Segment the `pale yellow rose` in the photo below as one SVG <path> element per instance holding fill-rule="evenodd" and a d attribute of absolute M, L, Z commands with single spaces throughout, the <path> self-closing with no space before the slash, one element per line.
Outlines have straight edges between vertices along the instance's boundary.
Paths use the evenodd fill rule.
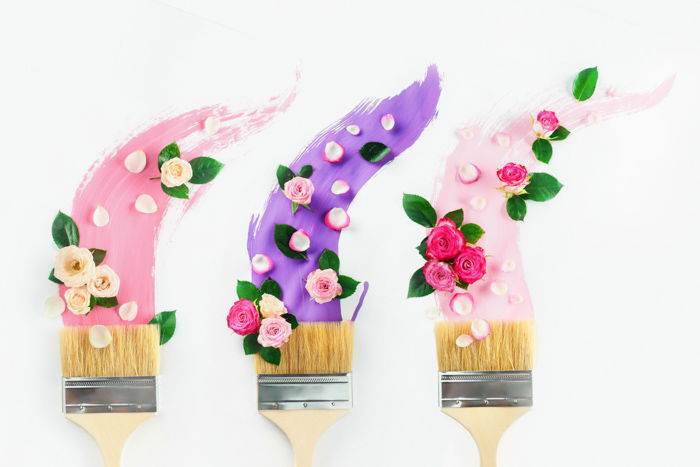
<path fill-rule="evenodd" d="M 71 245 L 63 248 L 58 251 L 55 262 L 55 268 L 54 275 L 68 287 L 79 287 L 84 286 L 93 274 L 95 270 L 95 266 L 92 254 L 90 250 Z"/>
<path fill-rule="evenodd" d="M 90 300 L 91 296 L 86 287 L 80 287 L 76 288 L 70 288 L 65 292 L 64 296 L 67 308 L 73 313 L 77 315 L 84 315 L 90 312 Z"/>
<path fill-rule="evenodd" d="M 167 187 L 174 187 L 179 186 L 189 181 L 193 175 L 193 171 L 189 162 L 177 157 L 165 162 L 161 167 L 161 182 Z"/>
<path fill-rule="evenodd" d="M 287 310 L 283 302 L 276 297 L 270 294 L 263 294 L 259 304 L 260 311 L 264 318 L 272 316 L 278 316 L 287 313 Z"/>
<path fill-rule="evenodd" d="M 93 275 L 89 280 L 87 284 L 88 291 L 95 297 L 115 297 L 118 293 L 120 285 L 120 278 L 108 265 L 101 265 L 96 267 Z"/>

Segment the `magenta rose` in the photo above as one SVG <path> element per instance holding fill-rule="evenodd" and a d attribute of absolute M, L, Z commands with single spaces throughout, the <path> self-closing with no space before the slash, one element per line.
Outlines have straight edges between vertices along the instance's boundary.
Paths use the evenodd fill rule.
<path fill-rule="evenodd" d="M 537 117 L 537 121 L 541 127 L 544 131 L 549 132 L 556 130 L 559 126 L 559 122 L 555 112 L 543 110 L 538 113 Z"/>
<path fill-rule="evenodd" d="M 454 260 L 453 268 L 460 281 L 471 284 L 481 279 L 486 274 L 486 260 L 484 255 L 484 251 L 481 247 L 475 246 L 466 246 Z"/>
<path fill-rule="evenodd" d="M 245 335 L 252 333 L 257 332 L 260 325 L 260 318 L 259 313 L 255 305 L 252 301 L 245 299 L 240 299 L 233 304 L 227 318 L 228 327 L 233 330 L 236 334 Z"/>
<path fill-rule="evenodd" d="M 497 176 L 502 182 L 509 186 L 521 186 L 527 181 L 528 171 L 523 165 L 512 163 L 507 164 L 502 168 L 497 170 Z"/>
<path fill-rule="evenodd" d="M 272 347 L 279 348 L 287 342 L 292 332 L 291 324 L 283 318 L 276 316 L 270 316 L 270 317 L 263 319 L 259 329 L 259 334 L 257 339 L 258 343 L 264 347 Z"/>
<path fill-rule="evenodd" d="M 448 292 L 453 292 L 455 285 L 455 276 L 454 272 L 449 264 L 435 260 L 429 260 L 422 268 L 426 282 L 437 290 Z"/>
<path fill-rule="evenodd" d="M 457 228 L 455 223 L 451 220 L 446 218 L 442 218 L 438 222 L 435 228 L 432 229 L 428 236 L 426 248 L 426 255 L 431 259 L 442 261 L 454 258 L 465 245 L 465 240 L 464 236 Z"/>
<path fill-rule="evenodd" d="M 326 269 L 322 270 L 318 269 L 308 274 L 305 287 L 311 298 L 320 304 L 327 303 L 342 293 L 342 286 L 339 284 L 337 272 L 332 269 Z"/>
<path fill-rule="evenodd" d="M 283 192 L 286 197 L 292 201 L 301 205 L 306 205 L 310 203 L 314 190 L 313 182 L 307 178 L 297 176 L 288 181 L 284 185 Z"/>

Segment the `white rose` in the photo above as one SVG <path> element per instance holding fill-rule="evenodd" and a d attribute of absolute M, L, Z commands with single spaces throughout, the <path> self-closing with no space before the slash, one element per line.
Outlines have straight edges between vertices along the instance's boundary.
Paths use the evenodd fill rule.
<path fill-rule="evenodd" d="M 63 248 L 58 251 L 55 262 L 55 268 L 54 275 L 68 287 L 79 287 L 84 286 L 95 271 L 95 266 L 92 253 L 87 249 L 71 245 Z"/>
<path fill-rule="evenodd" d="M 73 313 L 77 315 L 84 315 L 90 313 L 90 295 L 86 287 L 79 287 L 77 288 L 70 288 L 65 292 L 64 296 L 67 308 Z"/>
<path fill-rule="evenodd" d="M 189 162 L 177 157 L 165 162 L 161 167 L 161 182 L 167 187 L 174 187 L 179 186 L 189 181 L 192 177 L 193 173 L 192 168 Z"/>
<path fill-rule="evenodd" d="M 259 304 L 260 311 L 264 318 L 272 316 L 278 316 L 287 313 L 287 310 L 283 302 L 274 296 L 270 294 L 263 294 Z"/>
<path fill-rule="evenodd" d="M 96 267 L 93 275 L 89 280 L 87 284 L 87 289 L 94 297 L 115 297 L 118 293 L 120 285 L 120 280 L 117 274 L 107 265 L 101 265 Z"/>

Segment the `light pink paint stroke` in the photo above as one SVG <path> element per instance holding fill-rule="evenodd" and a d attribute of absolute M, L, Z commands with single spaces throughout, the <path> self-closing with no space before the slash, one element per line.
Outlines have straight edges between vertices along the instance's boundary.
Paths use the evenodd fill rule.
<path fill-rule="evenodd" d="M 63 314 L 64 325 L 71 326 L 146 324 L 155 316 L 155 250 L 161 223 L 170 207 L 181 206 L 181 216 L 198 201 L 206 190 L 206 185 L 196 187 L 189 201 L 170 198 L 162 192 L 159 180 L 148 180 L 152 177 L 158 177 L 157 159 L 160 149 L 174 141 L 181 143 L 182 158 L 189 159 L 204 155 L 214 157 L 227 147 L 261 130 L 278 115 L 286 111 L 295 99 L 300 76 L 297 72 L 297 82 L 291 90 L 284 94 L 270 99 L 264 106 L 246 111 L 221 105 L 211 105 L 160 121 L 130 136 L 89 169 L 76 193 L 73 204 L 72 215 L 80 230 L 80 246 L 108 250 L 104 263 L 113 268 L 122 279 L 118 297 L 120 304 L 135 300 L 138 304 L 138 317 L 128 324 L 119 318 L 117 308 L 109 309 L 96 307 L 86 316 L 77 316 L 67 311 Z M 148 161 L 145 170 L 138 174 L 129 173 L 124 166 L 124 157 L 139 149 L 144 150 Z M 150 194 L 158 204 L 158 212 L 145 215 L 135 210 L 134 203 L 139 194 Z M 97 205 L 103 205 L 110 214 L 110 223 L 104 227 L 96 227 L 91 220 Z M 203 130 L 203 121 L 210 116 L 217 116 L 223 125 L 215 135 L 207 136 Z M 167 299 L 162 301 L 170 309 L 177 308 L 177 304 L 168 303 Z M 65 287 L 60 286 L 60 294 L 64 295 Z"/>
<path fill-rule="evenodd" d="M 554 142 L 554 158 L 549 166 L 538 162 L 530 150 L 535 137 L 531 127 L 530 114 L 525 114 L 505 128 L 485 129 L 484 125 L 469 126 L 460 131 L 458 144 L 454 151 L 447 157 L 443 173 L 437 180 L 434 204 L 440 216 L 455 209 L 464 208 L 466 222 L 474 222 L 483 227 L 486 232 L 478 244 L 486 250 L 488 267 L 486 277 L 468 288 L 474 299 L 473 311 L 467 316 L 460 316 L 450 310 L 449 302 L 453 294 L 440 292 L 436 293 L 439 306 L 446 320 L 482 319 L 502 321 L 533 319 L 533 307 L 523 271 L 521 254 L 518 244 L 520 223 L 509 218 L 505 210 L 505 199 L 502 193 L 496 190 L 501 184 L 496 175 L 496 170 L 508 162 L 515 162 L 525 165 L 529 171 L 544 171 L 557 176 L 557 149 L 567 142 Z M 626 115 L 650 108 L 664 99 L 673 87 L 675 76 L 667 79 L 651 92 L 611 97 L 596 97 L 584 102 L 578 102 L 568 97 L 532 107 L 529 112 L 534 115 L 541 109 L 552 110 L 556 112 L 562 125 L 573 132 L 569 139 L 585 137 L 583 133 L 576 131 L 595 122 L 596 117 L 602 120 L 615 116 Z M 468 162 L 476 165 L 481 171 L 481 177 L 477 182 L 467 185 L 460 183 L 457 177 L 457 170 L 460 165 Z M 506 295 L 496 295 L 490 290 L 493 282 L 503 282 L 509 287 Z M 479 211 L 472 208 L 469 201 L 478 196 L 484 196 L 487 201 L 485 209 Z M 498 146 L 494 137 L 499 131 L 510 136 L 510 145 L 506 147 Z M 515 270 L 508 272 L 501 271 L 503 263 L 510 260 L 515 262 Z M 522 297 L 522 302 L 517 304 L 509 303 L 515 295 Z M 564 184 L 583 183 L 583 180 L 561 180 Z"/>

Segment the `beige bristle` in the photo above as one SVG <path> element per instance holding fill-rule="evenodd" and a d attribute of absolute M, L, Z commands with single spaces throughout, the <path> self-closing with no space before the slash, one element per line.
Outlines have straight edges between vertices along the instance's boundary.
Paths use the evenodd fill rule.
<path fill-rule="evenodd" d="M 160 334 L 158 325 L 137 325 L 135 326 L 109 326 L 113 339 L 110 345 L 100 349 L 95 348 L 90 344 L 88 335 L 90 327 L 65 327 L 60 334 L 60 345 L 63 377 L 118 377 L 153 376 L 159 373 Z"/>
<path fill-rule="evenodd" d="M 534 323 L 530 320 L 504 322 L 490 321 L 492 331 L 489 337 L 480 341 L 475 341 L 467 347 L 457 347 L 456 340 L 461 334 L 470 334 L 470 322 L 441 322 L 437 324 L 435 330 L 439 371 L 443 372 L 456 371 L 513 371 L 532 370 L 534 359 Z"/>
<path fill-rule="evenodd" d="M 354 327 L 352 322 L 345 321 L 341 322 L 330 322 L 300 323 L 286 344 L 281 347 L 281 362 L 279 366 L 269 364 L 257 355 L 255 359 L 256 373 L 261 374 L 330 374 L 347 373 L 351 371 L 354 339 Z"/>

